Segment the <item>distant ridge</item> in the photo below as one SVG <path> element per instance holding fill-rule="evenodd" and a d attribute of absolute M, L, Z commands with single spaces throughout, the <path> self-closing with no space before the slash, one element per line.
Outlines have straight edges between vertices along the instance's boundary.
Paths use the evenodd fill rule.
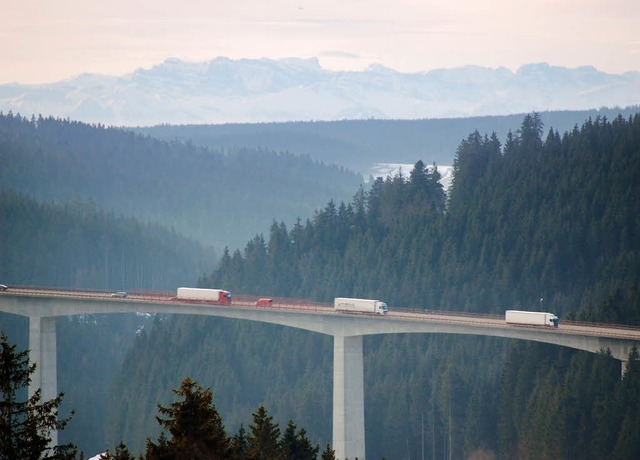
<path fill-rule="evenodd" d="M 378 65 L 359 72 L 331 71 L 322 68 L 317 59 L 232 59 L 220 57 L 206 62 L 185 62 L 174 58 L 148 69 L 141 69 L 120 77 L 86 74 L 60 82 L 40 85 L 0 84 L 0 110 L 28 116 L 35 114 L 49 115 L 92 123 L 121 126 L 147 126 L 161 124 L 239 123 L 354 119 L 408 119 L 447 118 L 524 113 L 535 111 L 576 110 L 637 105 L 640 101 L 640 72 L 608 74 L 591 67 L 565 68 L 542 63 L 524 65 L 515 72 L 502 67 L 494 69 L 476 66 L 470 66 L 417 73 L 403 73 Z"/>

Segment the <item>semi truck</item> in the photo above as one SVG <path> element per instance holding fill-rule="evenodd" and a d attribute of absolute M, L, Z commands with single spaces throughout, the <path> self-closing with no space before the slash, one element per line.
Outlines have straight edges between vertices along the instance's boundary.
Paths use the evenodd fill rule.
<path fill-rule="evenodd" d="M 232 296 L 230 292 L 222 289 L 209 289 L 185 287 L 179 287 L 177 290 L 176 300 L 183 300 L 189 302 L 218 304 L 227 305 L 231 304 L 231 300 Z"/>
<path fill-rule="evenodd" d="M 517 310 L 507 310 L 505 314 L 505 322 L 508 324 L 522 325 L 558 327 L 558 317 L 552 313 L 544 312 L 521 311 Z"/>
<path fill-rule="evenodd" d="M 350 298 L 334 298 L 334 310 L 337 311 L 354 313 L 365 313 L 382 315 L 386 315 L 388 311 L 387 304 L 379 300 Z"/>

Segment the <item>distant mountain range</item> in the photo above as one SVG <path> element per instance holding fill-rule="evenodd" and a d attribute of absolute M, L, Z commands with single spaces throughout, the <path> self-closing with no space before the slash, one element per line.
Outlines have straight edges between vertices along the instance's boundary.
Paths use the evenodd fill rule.
<path fill-rule="evenodd" d="M 60 82 L 40 85 L 0 84 L 0 111 L 17 113 L 26 116 L 42 114 L 88 122 L 119 126 L 145 126 L 165 124 L 240 123 L 356 119 L 415 119 L 483 116 L 558 110 L 579 110 L 606 107 L 624 107 L 640 104 L 640 72 L 608 74 L 591 67 L 567 68 L 551 66 L 545 63 L 524 65 L 515 72 L 502 67 L 495 69 L 473 66 L 416 73 L 401 73 L 379 65 L 358 72 L 330 71 L 322 68 L 316 59 L 253 60 L 247 59 L 236 60 L 220 57 L 210 61 L 193 63 L 171 58 L 149 69 L 141 69 L 120 77 L 86 74 Z"/>

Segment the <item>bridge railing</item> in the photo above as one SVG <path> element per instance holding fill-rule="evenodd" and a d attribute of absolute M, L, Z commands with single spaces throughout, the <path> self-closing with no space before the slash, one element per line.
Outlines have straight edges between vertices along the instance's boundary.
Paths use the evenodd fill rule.
<path fill-rule="evenodd" d="M 330 302 L 318 302 L 302 298 L 290 298 L 234 294 L 231 306 L 271 309 L 269 310 L 288 310 L 325 311 L 334 307 Z M 54 295 L 59 297 L 88 298 L 110 298 L 114 290 L 94 289 L 75 289 L 26 285 L 10 285 L 9 292 L 28 295 L 41 296 Z M 397 312 L 405 314 L 407 318 L 426 319 L 430 316 L 438 316 L 440 320 L 447 321 L 446 317 L 455 318 L 459 321 L 472 320 L 482 318 L 495 321 L 504 320 L 504 315 L 496 314 L 476 313 L 426 308 L 408 308 L 391 306 L 389 310 L 391 314 Z M 571 326 L 584 328 L 584 334 L 598 334 L 596 330 L 618 330 L 621 334 L 628 333 L 640 333 L 640 326 L 598 322 L 588 322 L 560 319 L 560 326 Z M 175 291 L 142 290 L 136 289 L 128 292 L 130 301 L 140 300 L 154 302 L 175 302 Z M 269 298 L 273 300 L 272 304 L 267 307 L 255 305 L 257 301 L 264 298 Z"/>
<path fill-rule="evenodd" d="M 577 321 L 571 320 L 565 320 L 561 319 L 561 324 L 583 327 L 606 328 L 625 329 L 633 331 L 640 331 L 640 326 L 619 324 L 619 323 L 588 322 Z"/>
<path fill-rule="evenodd" d="M 9 288 L 8 292 L 16 292 L 21 294 L 38 295 L 53 295 L 65 297 L 103 297 L 111 294 L 113 291 L 109 290 L 93 289 L 77 289 L 54 287 L 48 287 L 28 285 L 18 285 L 12 284 Z"/>

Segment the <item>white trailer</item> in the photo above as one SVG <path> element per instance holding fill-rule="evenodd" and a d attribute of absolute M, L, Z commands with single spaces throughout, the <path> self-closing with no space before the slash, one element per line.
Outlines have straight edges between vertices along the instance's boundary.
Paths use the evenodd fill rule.
<path fill-rule="evenodd" d="M 508 324 L 514 324 L 540 326 L 558 327 L 558 317 L 552 313 L 544 312 L 537 312 L 513 310 L 507 310 L 505 314 L 505 322 Z"/>
<path fill-rule="evenodd" d="M 364 313 L 369 313 L 382 315 L 386 315 L 388 311 L 387 304 L 379 300 L 367 299 L 345 298 L 334 298 L 334 309 L 337 311 Z"/>
<path fill-rule="evenodd" d="M 231 295 L 229 291 L 218 289 L 190 288 L 192 287 L 178 287 L 177 292 L 176 299 L 190 301 L 207 302 L 223 304 L 231 304 Z"/>

